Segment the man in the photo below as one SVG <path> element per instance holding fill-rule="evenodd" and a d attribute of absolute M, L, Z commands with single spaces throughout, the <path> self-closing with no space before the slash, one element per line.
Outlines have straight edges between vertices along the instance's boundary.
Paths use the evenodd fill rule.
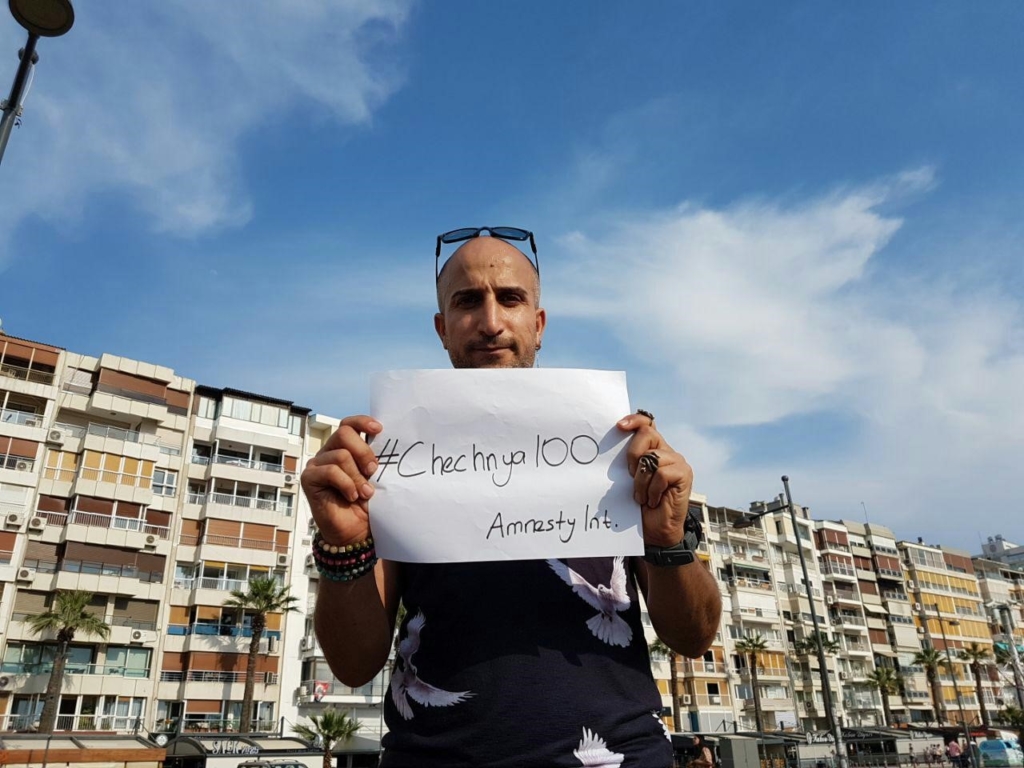
<path fill-rule="evenodd" d="M 664 642 L 682 655 L 698 658 L 711 644 L 719 625 L 721 606 L 716 582 L 701 564 L 655 565 L 640 559 L 609 558 L 431 565 L 379 562 L 364 577 L 358 574 L 372 559 L 370 535 L 375 454 L 361 435 L 378 435 L 384 427 L 369 416 L 347 417 L 303 473 L 302 482 L 320 533 L 314 549 L 322 575 L 315 618 L 317 636 L 335 676 L 350 687 L 370 681 L 387 662 L 400 601 L 406 610 L 385 710 L 388 727 L 382 766 L 532 766 L 635 765 L 650 768 L 672 765 L 672 749 L 658 715 L 662 703 L 652 678 L 638 602 L 638 591 L 644 594 L 653 626 Z M 455 368 L 532 367 L 546 327 L 546 313 L 539 305 L 539 274 L 533 262 L 495 231 L 459 230 L 471 234 L 438 274 L 436 331 Z M 652 561 L 669 562 L 683 540 L 693 473 L 683 457 L 666 443 L 648 414 L 625 415 L 617 428 L 632 435 L 626 451 L 635 497 L 642 510 L 643 536 Z"/>

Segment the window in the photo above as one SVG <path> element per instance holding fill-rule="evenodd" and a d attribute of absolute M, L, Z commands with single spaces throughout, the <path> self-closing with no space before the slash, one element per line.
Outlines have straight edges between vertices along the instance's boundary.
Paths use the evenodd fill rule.
<path fill-rule="evenodd" d="M 177 472 L 160 469 L 155 469 L 153 479 L 153 492 L 158 495 L 167 496 L 174 496 L 176 491 Z"/>
<path fill-rule="evenodd" d="M 290 434 L 298 436 L 301 435 L 302 421 L 302 417 L 295 415 L 290 415 L 288 421 L 288 429 Z"/>
<path fill-rule="evenodd" d="M 720 695 L 720 688 L 718 683 L 712 683 L 710 681 L 707 685 L 707 691 L 708 695 L 715 696 Z"/>
<path fill-rule="evenodd" d="M 197 417 L 202 418 L 213 419 L 217 418 L 218 412 L 218 401 L 201 395 L 198 400 L 197 413 Z"/>

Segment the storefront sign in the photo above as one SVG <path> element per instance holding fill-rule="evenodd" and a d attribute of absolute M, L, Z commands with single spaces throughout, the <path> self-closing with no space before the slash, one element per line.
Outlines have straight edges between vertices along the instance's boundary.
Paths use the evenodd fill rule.
<path fill-rule="evenodd" d="M 259 746 L 247 744 L 236 740 L 220 740 L 209 743 L 209 755 L 259 755 Z"/>

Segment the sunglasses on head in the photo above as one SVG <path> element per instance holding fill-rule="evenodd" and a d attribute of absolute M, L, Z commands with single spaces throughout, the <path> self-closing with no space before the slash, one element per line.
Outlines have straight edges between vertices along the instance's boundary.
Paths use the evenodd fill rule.
<path fill-rule="evenodd" d="M 490 236 L 509 241 L 529 241 L 534 258 L 533 265 L 539 276 L 539 260 L 533 232 L 524 229 L 513 227 L 480 227 L 478 228 L 460 228 L 442 234 L 437 237 L 435 257 L 435 278 L 437 282 L 441 270 L 440 259 L 442 244 L 450 244 L 469 240 L 480 236 L 483 232 L 487 232 Z"/>

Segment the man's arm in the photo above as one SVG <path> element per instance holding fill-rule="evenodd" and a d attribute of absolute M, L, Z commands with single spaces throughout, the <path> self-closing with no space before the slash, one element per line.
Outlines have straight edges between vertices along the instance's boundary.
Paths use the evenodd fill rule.
<path fill-rule="evenodd" d="M 318 639 L 333 673 L 344 684 L 355 687 L 368 683 L 387 662 L 400 595 L 398 565 L 379 561 L 372 572 L 352 581 L 336 582 L 328 578 L 320 579 L 314 622 Z M 375 454 L 362 436 L 379 434 L 383 426 L 368 416 L 353 416 L 345 419 L 302 473 L 301 482 L 320 535 L 328 545 L 345 546 L 365 541 L 370 535 L 369 503 L 374 491 L 370 481 L 377 466 Z"/>
<path fill-rule="evenodd" d="M 641 507 L 644 545 L 662 548 L 673 547 L 682 541 L 694 474 L 686 460 L 665 441 L 647 415 L 638 413 L 627 417 L 618 423 L 619 429 L 633 433 L 627 452 L 628 469 L 634 480 L 634 498 Z M 699 561 L 683 566 L 660 567 L 639 560 L 637 571 L 638 582 L 644 594 L 652 624 L 659 637 L 676 652 L 692 658 L 698 658 L 710 647 L 718 630 L 722 608 L 717 583 Z M 645 455 L 652 458 L 641 461 Z"/>
<path fill-rule="evenodd" d="M 665 644 L 680 654 L 692 658 L 700 658 L 711 645 L 719 628 L 722 606 L 717 582 L 699 560 L 684 566 L 672 567 L 659 567 L 638 559 L 637 566 L 637 578 L 645 599 L 653 628 Z"/>
<path fill-rule="evenodd" d="M 398 565 L 379 560 L 372 574 L 349 582 L 338 582 L 324 578 L 320 578 L 314 622 L 317 638 L 332 671 L 339 680 L 350 687 L 358 687 L 369 682 L 385 666 L 390 651 L 398 602 Z"/>

